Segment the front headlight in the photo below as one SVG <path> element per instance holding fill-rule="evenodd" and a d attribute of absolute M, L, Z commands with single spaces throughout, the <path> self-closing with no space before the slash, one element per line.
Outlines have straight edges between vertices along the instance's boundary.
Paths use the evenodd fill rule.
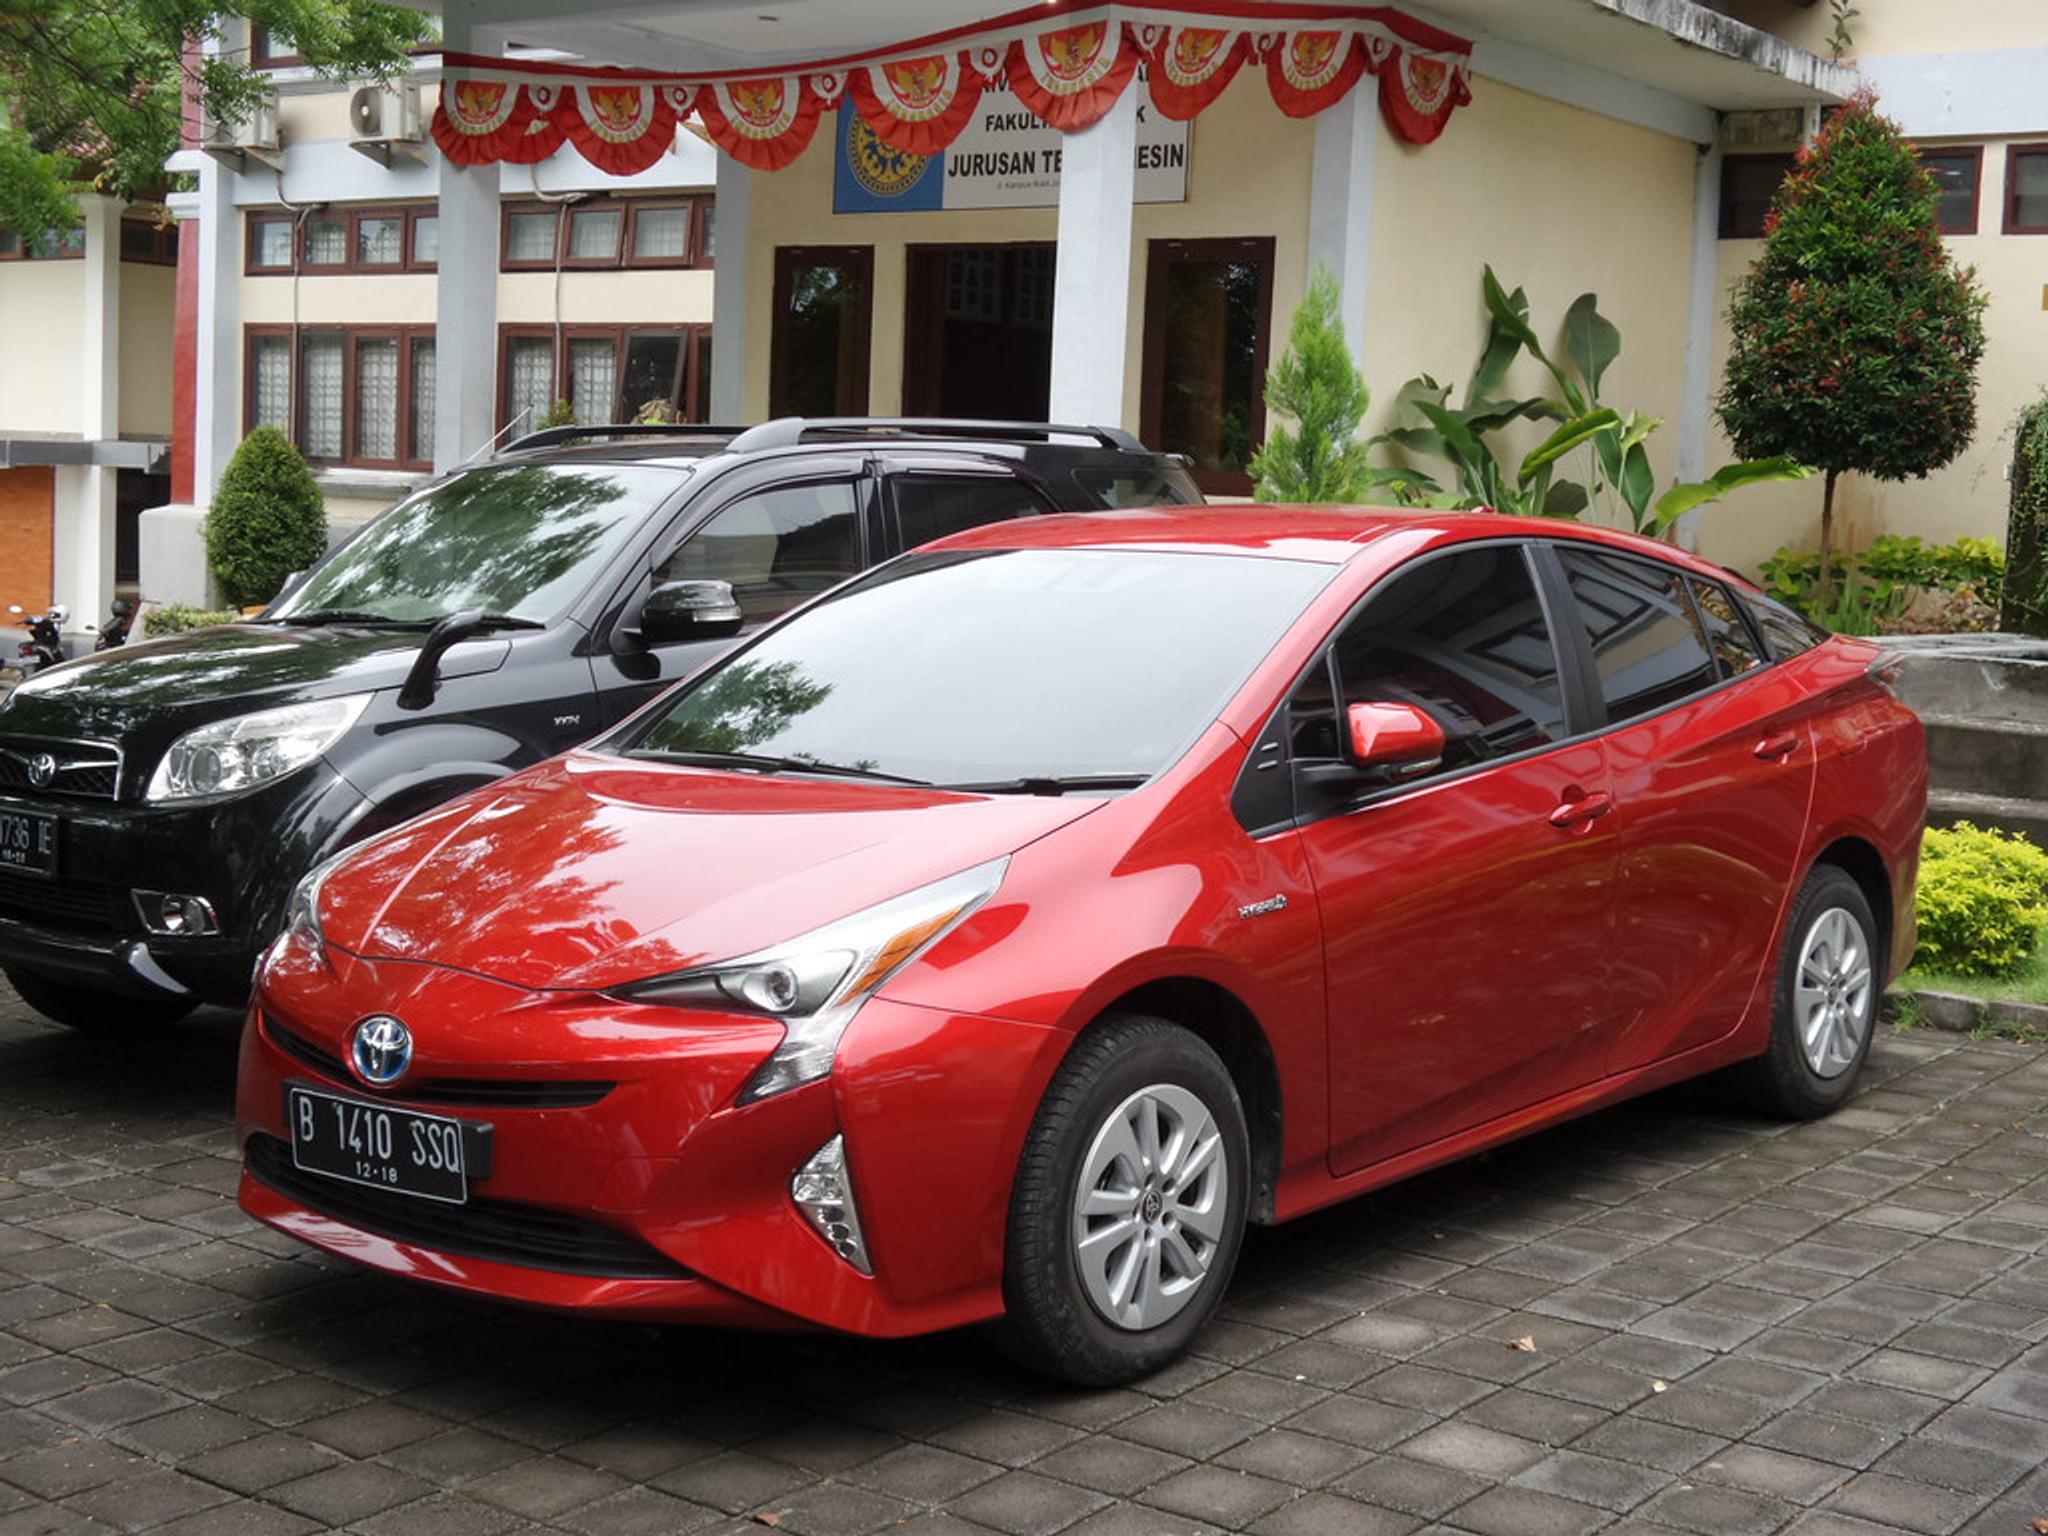
<path fill-rule="evenodd" d="M 786 1037 L 740 1093 L 739 1103 L 751 1102 L 826 1076 L 831 1070 L 839 1041 L 862 1003 L 894 974 L 940 940 L 996 892 L 1007 868 L 1007 856 L 933 883 L 783 943 L 742 957 L 613 988 L 613 996 L 633 1001 L 764 1014 L 786 1020 Z"/>
<path fill-rule="evenodd" d="M 252 788 L 283 776 L 316 760 L 357 722 L 367 704 L 369 694 L 358 694 L 262 711 L 208 724 L 177 738 L 159 763 L 144 794 L 149 801 L 175 801 L 217 797 Z"/>

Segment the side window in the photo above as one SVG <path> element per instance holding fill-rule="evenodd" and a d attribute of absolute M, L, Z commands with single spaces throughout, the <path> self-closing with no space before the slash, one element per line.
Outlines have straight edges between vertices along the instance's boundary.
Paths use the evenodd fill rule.
<path fill-rule="evenodd" d="M 1703 622 L 1710 646 L 1723 677 L 1732 678 L 1765 665 L 1767 659 L 1729 591 L 1717 583 L 1688 576 L 1687 581 L 1695 604 Z"/>
<path fill-rule="evenodd" d="M 1024 483 L 1008 475 L 951 476 L 932 474 L 898 474 L 888 481 L 902 548 L 907 550 L 953 533 L 1011 519 L 1044 514 L 1052 509 Z"/>
<path fill-rule="evenodd" d="M 1487 546 L 1424 559 L 1377 590 L 1334 642 L 1336 673 L 1343 706 L 1364 702 L 1402 702 L 1421 707 L 1444 727 L 1447 743 L 1442 772 L 1548 745 L 1567 734 L 1556 651 L 1524 552 L 1519 546 Z M 1316 728 L 1306 711 L 1297 729 L 1319 730 L 1334 752 L 1339 722 L 1333 711 L 1326 728 Z"/>
<path fill-rule="evenodd" d="M 1761 593 L 1747 593 L 1745 600 L 1775 660 L 1782 660 L 1810 649 L 1824 637 L 1824 632 L 1790 607 Z"/>
<path fill-rule="evenodd" d="M 1611 724 L 1651 713 L 1714 685 L 1720 678 L 1699 619 L 1686 592 L 1682 572 L 1653 563 L 1575 549 L 1557 551 L 1570 585 L 1575 606 L 1592 649 Z"/>
<path fill-rule="evenodd" d="M 654 572 L 656 582 L 713 578 L 731 583 L 748 622 L 774 617 L 860 572 L 861 563 L 857 496 L 851 482 L 835 481 L 772 488 L 746 496 L 725 506 L 694 532 Z"/>

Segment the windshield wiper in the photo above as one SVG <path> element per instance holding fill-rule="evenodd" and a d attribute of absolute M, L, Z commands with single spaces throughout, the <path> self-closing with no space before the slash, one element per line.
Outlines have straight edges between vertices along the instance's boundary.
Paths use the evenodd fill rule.
<path fill-rule="evenodd" d="M 1061 775 L 1027 776 L 1003 780 L 944 784 L 937 787 L 956 792 L 991 794 L 1017 794 L 1051 796 L 1095 790 L 1110 791 L 1134 789 L 1146 783 L 1149 776 L 1138 774 L 1097 774 L 1093 775 Z"/>
<path fill-rule="evenodd" d="M 429 628 L 434 621 L 429 619 L 397 619 L 374 613 L 347 609 L 317 609 L 282 616 L 265 622 L 297 627 L 314 627 L 343 624 L 356 625 L 372 625 L 395 628 Z"/>
<path fill-rule="evenodd" d="M 887 773 L 859 765 L 834 764 L 796 756 L 781 756 L 735 752 L 634 748 L 624 755 L 696 766 L 734 766 L 766 772 L 797 772 L 869 780 L 918 787 L 930 787 L 929 781 Z"/>

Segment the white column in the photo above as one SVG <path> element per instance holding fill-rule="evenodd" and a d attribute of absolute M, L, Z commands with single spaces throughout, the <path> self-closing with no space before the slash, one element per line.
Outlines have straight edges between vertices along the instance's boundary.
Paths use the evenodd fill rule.
<path fill-rule="evenodd" d="M 193 497 L 195 505 L 207 505 L 242 435 L 242 353 L 239 303 L 242 277 L 242 230 L 233 195 L 237 173 L 210 157 L 194 151 L 173 159 L 173 169 L 191 169 L 199 181 L 191 215 L 199 220 L 200 260 L 197 327 Z"/>
<path fill-rule="evenodd" d="M 1379 133 L 1376 98 L 1364 81 L 1337 104 L 1315 116 L 1307 252 L 1311 279 L 1318 268 L 1325 268 L 1338 280 L 1346 339 L 1355 363 L 1364 368 L 1371 223 Z"/>
<path fill-rule="evenodd" d="M 716 153 L 716 242 L 713 305 L 713 357 L 709 419 L 718 424 L 737 425 L 746 422 L 746 371 L 750 359 L 768 357 L 767 337 L 758 348 L 748 346 L 748 274 L 750 263 L 750 221 L 754 173 L 721 151 Z"/>
<path fill-rule="evenodd" d="M 1719 261 L 1719 193 L 1723 155 L 1718 145 L 1701 146 L 1696 166 L 1685 348 L 1675 477 L 1682 482 L 1705 478 L 1712 403 L 1712 360 L 1717 331 L 1720 290 Z M 1694 549 L 1701 511 L 1696 510 L 1679 521 L 1677 542 Z"/>
<path fill-rule="evenodd" d="M 487 449 L 496 431 L 497 293 L 499 271 L 500 168 L 494 164 L 470 168 L 457 166 L 438 154 L 438 261 L 436 281 L 435 415 L 434 468 L 446 473 Z M 443 7 L 443 45 L 450 52 L 496 52 L 497 32 L 477 27 L 475 0 L 449 0 Z"/>
<path fill-rule="evenodd" d="M 101 195 L 80 198 L 85 238 L 82 299 L 80 433 L 88 443 L 113 439 L 119 436 L 120 286 L 120 202 Z M 104 619 L 113 592 L 116 470 L 83 465 L 60 469 L 55 478 L 53 585 L 55 599 L 70 607 L 69 628 Z"/>
<path fill-rule="evenodd" d="M 1127 88 L 1109 113 L 1089 128 L 1064 136 L 1059 195 L 1049 411 L 1052 420 L 1082 425 L 1122 425 L 1128 333 L 1138 90 Z"/>

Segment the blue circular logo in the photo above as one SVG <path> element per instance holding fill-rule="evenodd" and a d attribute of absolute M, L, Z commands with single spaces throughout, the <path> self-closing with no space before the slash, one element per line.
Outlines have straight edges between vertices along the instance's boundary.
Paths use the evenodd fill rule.
<path fill-rule="evenodd" d="M 885 198 L 902 196 L 918 185 L 935 161 L 936 156 L 923 156 L 895 149 L 883 142 L 856 113 L 848 124 L 847 163 L 855 182 L 870 195 Z"/>
<path fill-rule="evenodd" d="M 407 1070 L 412 1060 L 413 1042 L 407 1026 L 396 1017 L 381 1014 L 366 1017 L 353 1028 L 351 1044 L 351 1063 L 358 1076 L 367 1083 L 381 1087 L 396 1082 Z"/>

